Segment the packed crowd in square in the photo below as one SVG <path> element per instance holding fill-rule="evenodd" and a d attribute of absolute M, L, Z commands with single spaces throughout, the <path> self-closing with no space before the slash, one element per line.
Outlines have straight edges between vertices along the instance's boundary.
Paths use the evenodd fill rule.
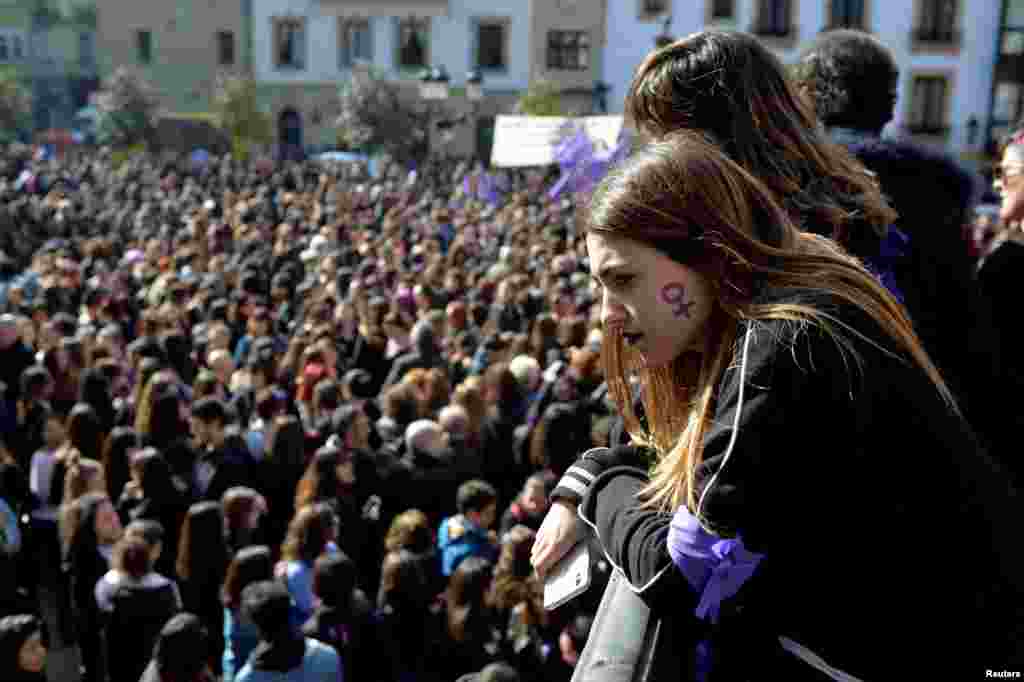
<path fill-rule="evenodd" d="M 1010 150 L 1002 164 L 1004 216 L 972 213 L 976 186 L 952 161 L 890 149 L 875 137 L 892 113 L 888 90 L 867 124 L 798 106 L 780 66 L 751 39 L 708 31 L 664 47 L 640 65 L 630 97 L 632 121 L 651 140 L 592 195 L 554 194 L 558 169 L 499 172 L 487 178 L 501 189 L 481 197 L 482 170 L 465 162 L 430 160 L 415 170 L 385 161 L 374 176 L 361 164 L 144 153 L 119 162 L 106 149 L 40 159 L 33 148 L 13 146 L 0 155 L 0 680 L 43 680 L 46 649 L 76 651 L 84 682 L 570 680 L 611 570 L 662 599 L 688 584 L 700 595 L 709 578 L 691 578 L 691 552 L 674 533 L 688 523 L 719 531 L 748 560 L 753 585 L 797 580 L 772 567 L 804 567 L 790 553 L 797 542 L 770 526 L 801 508 L 787 481 L 815 503 L 821 555 L 835 559 L 854 535 L 825 540 L 827 527 L 854 533 L 853 509 L 833 514 L 828 499 L 879 504 L 869 518 L 903 530 L 934 513 L 931 496 L 916 489 L 904 501 L 878 490 L 867 470 L 886 469 L 898 489 L 918 460 L 897 463 L 880 452 L 888 437 L 908 454 L 913 435 L 931 429 L 959 450 L 965 520 L 1004 508 L 975 444 L 1002 468 L 997 478 L 1013 485 L 1023 468 L 1007 453 L 1020 417 L 999 397 L 1021 375 L 1005 345 L 1012 338 L 1004 298 L 1021 248 L 1014 209 L 1021 166 Z M 849 298 L 823 317 L 862 342 L 877 462 L 856 460 L 866 489 L 837 479 L 847 460 L 819 472 L 800 458 L 823 449 L 855 446 L 801 441 L 796 432 L 843 440 L 844 433 L 828 433 L 837 411 L 810 400 L 825 389 L 808 379 L 805 404 L 779 400 L 764 386 L 805 370 L 799 353 L 814 351 L 836 378 L 851 367 L 825 354 L 812 333 L 792 338 L 793 368 L 760 348 L 758 340 L 787 338 L 817 304 L 802 282 L 819 281 Z M 596 552 L 594 585 L 585 595 L 551 612 L 544 609 L 542 574 L 566 550 L 550 510 L 592 522 Z M 636 306 L 613 271 L 633 257 L 655 272 L 720 274 L 727 284 L 660 289 L 665 309 Z M 702 365 L 692 340 L 672 346 L 660 384 L 645 364 L 623 380 L 627 345 L 655 366 L 657 321 L 678 336 L 719 333 L 714 363 Z M 766 652 L 758 629 L 716 630 L 719 613 L 740 613 L 718 603 L 697 610 L 716 624 L 693 641 L 713 642 L 715 652 L 743 640 L 756 661 L 810 660 Z M 949 600 L 950 618 L 968 614 L 972 604 L 1016 604 L 1016 582 Z M 692 679 L 748 679 L 734 676 L 738 659 L 694 655 Z M 690 57 L 722 82 L 657 80 Z M 818 627 L 821 644 L 855 669 L 872 666 L 838 643 L 839 634 Z M 710 234 L 691 242 L 655 225 L 676 214 Z M 691 251 L 731 238 L 731 259 L 712 266 Z M 801 631 L 825 607 L 803 602 L 780 630 Z M 658 86 L 708 108 L 660 110 Z M 942 455 L 931 472 L 936 497 L 953 484 Z M 627 469 L 653 478 L 612 502 Z M 677 439 L 704 438 L 705 460 L 685 458 Z M 868 587 L 837 597 L 836 628 Z M 870 419 L 851 408 L 841 424 L 859 439 Z M 885 582 L 859 560 L 830 589 L 858 571 L 867 587 Z M 713 204 L 716 179 L 749 204 Z M 769 472 L 760 455 L 795 461 L 789 477 Z M 791 318 L 764 316 L 782 291 Z M 907 413 L 885 408 L 906 386 Z M 716 92 L 765 91 L 716 104 Z M 667 395 L 694 414 L 667 415 Z M 996 223 L 997 241 L 970 240 Z M 906 535 L 875 541 L 890 552 Z M 707 131 L 707 137 L 673 135 L 680 128 Z M 903 162 L 932 171 L 909 178 Z M 943 196 L 916 195 L 930 181 Z M 941 532 L 918 527 L 923 545 Z M 826 391 L 839 406 L 847 398 L 840 389 Z M 624 240 L 614 230 L 649 231 Z"/>

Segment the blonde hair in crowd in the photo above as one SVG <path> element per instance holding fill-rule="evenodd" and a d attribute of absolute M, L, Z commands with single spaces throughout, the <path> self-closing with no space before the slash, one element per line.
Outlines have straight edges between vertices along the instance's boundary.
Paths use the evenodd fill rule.
<path fill-rule="evenodd" d="M 600 184 L 590 203 L 587 230 L 642 241 L 709 278 L 717 300 L 705 334 L 705 352 L 684 352 L 667 366 L 643 367 L 634 353 L 623 348 L 621 329 L 608 329 L 603 352 L 610 394 L 617 404 L 633 441 L 650 447 L 657 455 L 650 483 L 642 493 L 647 504 L 668 510 L 684 504 L 693 514 L 699 514 L 696 472 L 703 459 L 702 444 L 714 412 L 716 389 L 735 353 L 739 321 L 784 320 L 807 328 L 817 327 L 832 338 L 844 354 L 856 357 L 849 335 L 863 336 L 812 302 L 826 294 L 863 312 L 893 341 L 887 352 L 909 359 L 926 373 L 946 402 L 955 410 L 955 403 L 938 370 L 923 349 L 903 308 L 862 264 L 827 238 L 799 231 L 775 201 L 769 189 L 700 133 L 680 130 L 641 150 Z M 643 429 L 634 411 L 629 376 L 636 372 L 643 386 L 642 399 L 648 427 Z M 783 303 L 754 303 L 755 291 L 786 291 Z"/>

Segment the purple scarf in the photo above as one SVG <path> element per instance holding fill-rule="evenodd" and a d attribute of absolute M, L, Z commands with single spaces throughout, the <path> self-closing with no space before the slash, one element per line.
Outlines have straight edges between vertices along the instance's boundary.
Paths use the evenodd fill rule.
<path fill-rule="evenodd" d="M 694 516 L 684 506 L 680 506 L 673 516 L 667 540 L 668 550 L 673 562 L 698 594 L 700 599 L 694 615 L 702 619 L 710 618 L 712 623 L 717 623 L 721 602 L 736 594 L 744 583 L 752 576 L 764 555 L 747 550 L 739 536 L 734 539 L 722 539 L 710 534 L 701 527 Z"/>

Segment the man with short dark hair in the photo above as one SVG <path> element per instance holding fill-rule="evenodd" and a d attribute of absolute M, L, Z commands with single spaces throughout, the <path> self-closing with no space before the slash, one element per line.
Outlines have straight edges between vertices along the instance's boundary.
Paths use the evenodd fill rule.
<path fill-rule="evenodd" d="M 292 625 L 291 598 L 285 586 L 278 582 L 269 580 L 251 583 L 242 592 L 242 614 L 254 623 L 259 631 L 260 641 L 244 666 L 234 678 L 236 682 L 336 682 L 341 678 L 339 656 L 334 649 L 313 639 L 305 637 Z"/>
<path fill-rule="evenodd" d="M 443 520 L 438 533 L 437 545 L 441 556 L 442 574 L 447 577 L 453 574 L 460 562 L 470 556 L 481 556 L 493 561 L 497 559 L 497 544 L 495 532 L 490 531 L 497 517 L 497 504 L 498 498 L 496 489 L 486 481 L 474 479 L 460 485 L 456 495 L 456 503 L 459 513 Z"/>
<path fill-rule="evenodd" d="M 195 501 L 219 501 L 224 493 L 231 487 L 252 485 L 248 471 L 251 457 L 229 445 L 226 430 L 229 420 L 229 411 L 222 401 L 214 397 L 206 397 L 193 404 L 191 412 L 191 429 L 200 449 L 193 471 L 192 491 Z"/>

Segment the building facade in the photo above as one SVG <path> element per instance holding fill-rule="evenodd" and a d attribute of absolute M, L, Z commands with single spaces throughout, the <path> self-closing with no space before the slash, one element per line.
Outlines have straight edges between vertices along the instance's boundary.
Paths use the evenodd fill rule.
<path fill-rule="evenodd" d="M 8 70 L 24 83 L 31 93 L 33 105 L 33 126 L 38 129 L 71 127 L 75 112 L 88 103 L 89 95 L 97 89 L 98 83 L 95 43 L 96 21 L 95 5 L 89 0 L 0 0 L 0 69 Z"/>
<path fill-rule="evenodd" d="M 604 59 L 610 109 L 621 112 L 624 96 L 636 66 L 652 48 L 657 35 L 684 36 L 708 27 L 747 31 L 758 35 L 786 63 L 794 62 L 803 46 L 825 29 L 843 27 L 858 28 L 871 32 L 892 50 L 901 69 L 898 100 L 890 132 L 909 135 L 923 142 L 943 146 L 956 153 L 969 154 L 983 146 L 982 132 L 992 127 L 993 76 L 996 63 L 1001 4 L 1014 5 L 1020 33 L 1014 32 L 1009 41 L 1019 41 L 1018 52 L 1024 52 L 1024 0 L 789 0 L 622 0 L 608 4 L 608 40 Z M 1004 87 L 1004 99 L 1012 97 Z"/>
<path fill-rule="evenodd" d="M 1002 0 L 997 41 L 997 57 L 990 101 L 990 116 L 985 134 L 986 147 L 993 153 L 995 145 L 1024 117 L 1024 0 Z"/>
<path fill-rule="evenodd" d="M 280 127 L 280 136 L 309 145 L 330 145 L 334 140 L 338 90 L 349 77 L 355 64 L 365 63 L 385 77 L 404 84 L 403 92 L 409 97 L 419 97 L 420 76 L 428 69 L 441 68 L 449 77 L 450 96 L 444 105 L 453 116 L 469 114 L 470 124 L 459 126 L 448 145 L 452 154 L 464 154 L 487 146 L 495 114 L 512 111 L 518 98 L 534 78 L 548 79 L 562 91 L 566 108 L 588 114 L 594 107 L 594 83 L 600 80 L 605 32 L 605 0 L 253 0 L 253 70 L 265 102 Z M 475 70 L 483 79 L 483 100 L 471 101 L 467 96 L 467 79 Z"/>
<path fill-rule="evenodd" d="M 122 65 L 133 67 L 154 86 L 165 110 L 172 113 L 209 113 L 217 79 L 220 73 L 245 74 L 251 72 L 250 42 L 251 0 L 175 0 L 171 2 L 155 0 L 128 2 L 124 0 L 95 0 L 97 7 L 97 32 L 100 72 L 106 77 Z"/>

